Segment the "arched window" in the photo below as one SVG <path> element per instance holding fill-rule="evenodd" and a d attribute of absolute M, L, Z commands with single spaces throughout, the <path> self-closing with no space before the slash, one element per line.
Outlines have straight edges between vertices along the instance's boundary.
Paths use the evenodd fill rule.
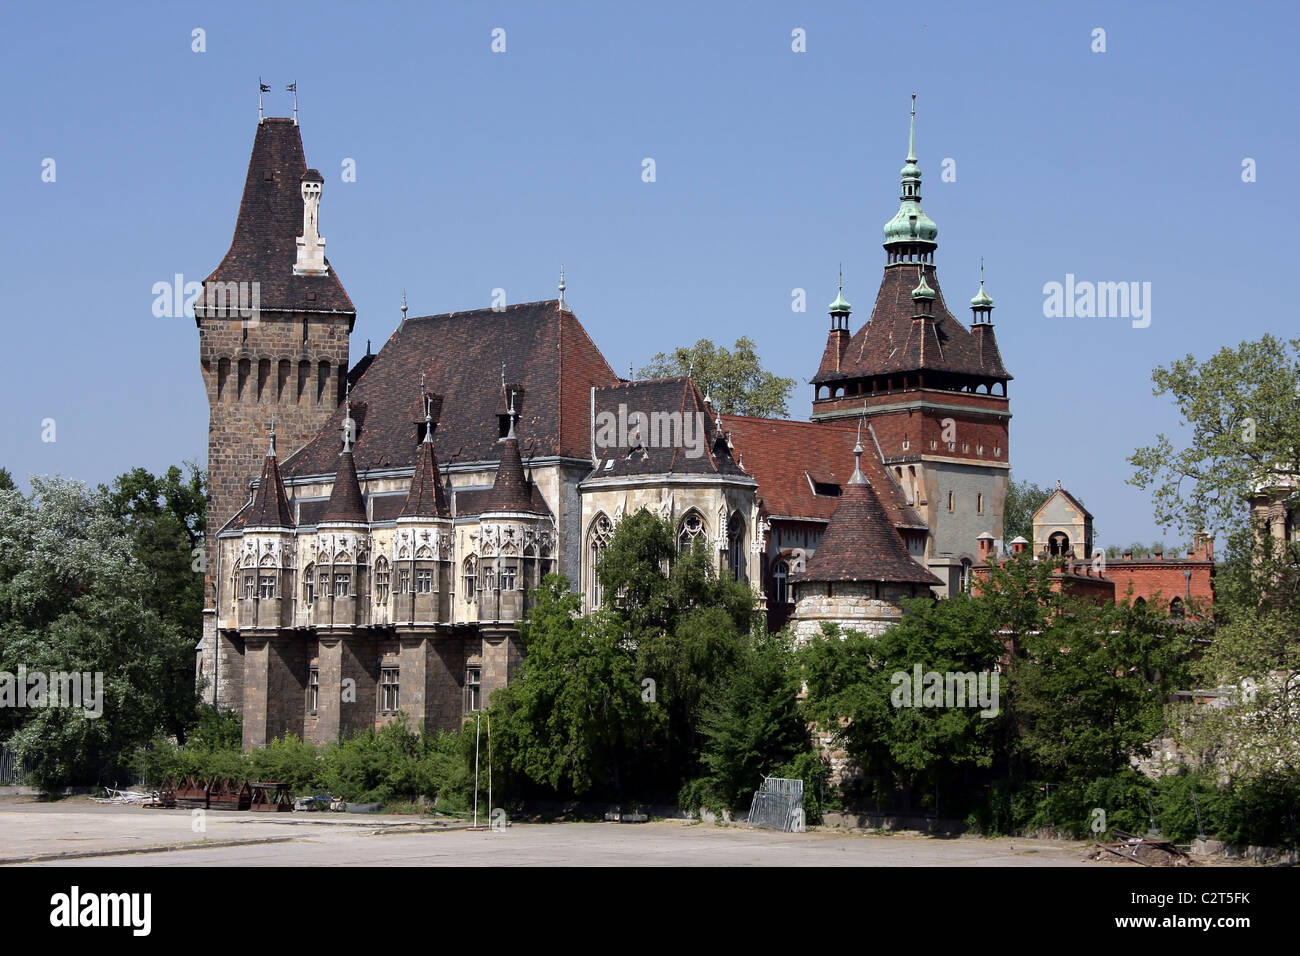
<path fill-rule="evenodd" d="M 381 605 L 386 605 L 390 586 L 390 571 L 388 559 L 380 555 L 375 562 L 375 586 L 376 604 Z"/>
<path fill-rule="evenodd" d="M 788 577 L 790 572 L 789 562 L 784 558 L 776 560 L 772 566 L 773 596 L 774 604 L 786 604 L 791 603 L 789 599 Z"/>
<path fill-rule="evenodd" d="M 1176 597 L 1170 602 L 1169 609 L 1169 613 L 1171 617 L 1180 619 L 1185 617 L 1185 608 L 1182 599 Z"/>
<path fill-rule="evenodd" d="M 692 509 L 684 515 L 678 526 L 677 535 L 677 545 L 679 554 L 698 544 L 705 544 L 707 540 L 707 530 L 702 517 L 699 512 Z"/>
<path fill-rule="evenodd" d="M 1072 554 L 1069 537 L 1066 533 L 1058 531 L 1052 534 L 1049 538 L 1049 552 L 1051 556 L 1068 556 Z"/>
<path fill-rule="evenodd" d="M 968 559 L 962 559 L 961 564 L 961 573 L 960 588 L 963 593 L 970 593 L 972 584 L 972 562 Z"/>
<path fill-rule="evenodd" d="M 745 580 L 745 523 L 739 512 L 734 512 L 728 522 L 728 549 L 727 553 L 728 567 L 733 579 L 737 581 Z"/>
<path fill-rule="evenodd" d="M 587 548 L 587 590 L 588 608 L 593 610 L 601 606 L 603 599 L 603 590 L 599 582 L 598 569 L 599 563 L 613 535 L 613 524 L 603 512 L 596 516 L 589 529 Z"/>
<path fill-rule="evenodd" d="M 477 561 L 475 555 L 471 555 L 464 560 L 462 567 L 462 576 L 465 599 L 467 603 L 473 603 L 475 599 L 475 594 L 477 587 Z"/>

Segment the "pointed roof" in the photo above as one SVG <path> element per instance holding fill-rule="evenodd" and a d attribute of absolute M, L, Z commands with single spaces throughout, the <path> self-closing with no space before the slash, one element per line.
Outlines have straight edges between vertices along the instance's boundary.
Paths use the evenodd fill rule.
<path fill-rule="evenodd" d="M 339 455 L 337 470 L 329 501 L 321 520 L 323 522 L 340 522 L 354 524 L 367 524 L 365 504 L 361 491 L 352 452 L 346 449 Z"/>
<path fill-rule="evenodd" d="M 532 486 L 526 479 L 521 459 L 518 440 L 512 435 L 501 442 L 501 457 L 494 483 L 490 491 L 480 506 L 480 513 L 493 513 L 497 512 L 530 514 L 537 513 L 533 501 Z"/>
<path fill-rule="evenodd" d="M 430 422 L 420 448 L 408 495 L 398 517 L 403 518 L 450 518 L 450 510 L 439 472 L 432 436 L 432 427 Z"/>
<path fill-rule="evenodd" d="M 244 517 L 243 524 L 245 528 L 261 527 L 293 529 L 295 525 L 284 485 L 279 470 L 273 444 L 265 458 L 257 490 L 249 512 Z"/>
<path fill-rule="evenodd" d="M 350 314 L 355 320 L 355 308 L 332 266 L 325 276 L 294 275 L 297 256 L 296 238 L 303 233 L 302 181 L 307 170 L 300 129 L 292 119 L 267 117 L 257 128 L 234 234 L 228 253 L 204 282 L 258 282 L 260 311 L 329 312 Z M 196 323 L 202 313 L 204 298 L 195 302 Z"/>
<path fill-rule="evenodd" d="M 997 379 L 1011 379 L 996 349 L 982 348 L 973 333 L 953 316 L 946 305 L 934 265 L 926 264 L 922 267 L 926 286 L 934 295 L 931 318 L 922 324 L 925 329 L 913 329 L 917 303 L 911 298 L 916 282 L 915 263 L 896 263 L 886 267 L 870 320 L 853 334 L 841 356 L 838 369 L 825 357 L 813 382 L 817 384 L 887 374 L 920 371 L 938 371 Z"/>
<path fill-rule="evenodd" d="M 804 571 L 791 575 L 790 580 L 796 582 L 876 582 L 933 586 L 943 583 L 913 559 L 871 484 L 857 465 L 842 492 L 835 510 L 813 555 L 808 561 Z M 857 444 L 854 453 L 860 461 L 862 446 Z"/>

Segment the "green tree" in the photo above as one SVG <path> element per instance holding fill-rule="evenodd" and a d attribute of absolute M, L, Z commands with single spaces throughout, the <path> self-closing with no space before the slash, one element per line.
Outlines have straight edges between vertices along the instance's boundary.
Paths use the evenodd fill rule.
<path fill-rule="evenodd" d="M 125 774 L 133 751 L 163 730 L 176 732 L 194 717 L 196 698 L 193 687 L 193 633 L 185 634 L 151 602 L 150 570 L 136 556 L 133 544 L 103 493 L 69 480 L 33 477 L 28 497 L 13 489 L 0 491 L 0 670 L 16 672 L 21 665 L 30 673 L 83 672 L 102 677 L 102 706 L 0 708 L 0 739 L 7 737 L 36 785 L 50 788 L 72 783 L 110 782 Z M 177 688 L 177 674 L 188 675 L 188 684 Z"/>
<path fill-rule="evenodd" d="M 677 348 L 671 353 L 657 353 L 638 373 L 641 378 L 648 378 L 690 375 L 698 386 L 712 398 L 714 408 L 720 413 L 764 417 L 783 417 L 787 415 L 787 400 L 796 380 L 779 377 L 763 369 L 752 340 L 746 337 L 736 339 L 733 351 L 706 339 L 700 339 L 694 346 Z"/>
<path fill-rule="evenodd" d="M 1019 536 L 1033 543 L 1033 515 L 1052 493 L 1052 489 L 1029 482 L 1010 479 L 1008 483 L 1003 512 L 1003 530 L 1004 550 L 1010 552 L 1010 541 Z"/>
<path fill-rule="evenodd" d="M 1004 650 L 991 602 L 962 594 L 951 599 L 937 602 L 926 598 L 905 602 L 904 617 L 877 637 L 829 627 L 803 651 L 803 675 L 808 688 L 807 713 L 820 727 L 833 729 L 836 739 L 869 779 L 888 779 L 902 790 L 907 804 L 917 795 L 927 805 L 936 784 L 942 787 L 970 769 L 991 767 L 998 749 L 1003 691 L 993 678 Z M 984 674 L 987 707 L 968 697 L 964 704 L 954 699 L 933 707 L 913 699 L 911 692 L 916 666 L 924 674 Z M 993 688 L 998 687 L 998 701 L 990 699 Z M 907 697 L 898 690 L 906 685 Z"/>
<path fill-rule="evenodd" d="M 1187 443 L 1179 449 L 1168 436 L 1159 433 L 1154 444 L 1137 449 L 1129 460 L 1136 470 L 1129 483 L 1151 491 L 1155 517 L 1162 527 L 1179 527 L 1188 538 L 1201 531 L 1233 533 L 1247 525 L 1246 500 L 1258 486 L 1292 481 L 1300 454 L 1300 339 L 1285 343 L 1267 334 L 1257 342 L 1242 342 L 1236 349 L 1224 348 L 1203 363 L 1191 355 L 1152 372 L 1155 396 L 1170 395 L 1178 408 Z"/>
<path fill-rule="evenodd" d="M 552 574 L 534 594 L 535 603 L 520 631 L 526 655 L 518 678 L 492 696 L 490 716 L 502 766 L 555 791 L 580 796 L 622 796 L 630 785 L 642 782 L 636 777 L 637 762 L 662 735 L 665 721 L 660 704 L 645 700 L 634 648 L 627 642 L 622 621 L 609 609 L 581 615 L 581 597 L 568 591 L 568 579 Z"/>

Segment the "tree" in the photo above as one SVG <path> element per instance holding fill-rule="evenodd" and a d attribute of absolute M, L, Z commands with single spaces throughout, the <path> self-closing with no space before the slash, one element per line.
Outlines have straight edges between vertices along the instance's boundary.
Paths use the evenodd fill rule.
<path fill-rule="evenodd" d="M 714 344 L 710 339 L 700 339 L 694 346 L 678 348 L 671 353 L 658 353 L 638 373 L 641 378 L 691 376 L 697 385 L 711 397 L 714 409 L 720 413 L 764 417 L 783 417 L 788 414 L 786 402 L 796 380 L 779 377 L 763 369 L 755 349 L 755 343 L 746 336 L 736 339 L 734 351 Z"/>
<path fill-rule="evenodd" d="M 637 782 L 636 765 L 661 735 L 666 721 L 658 703 L 645 700 L 634 649 L 626 642 L 621 621 L 608 609 L 581 616 L 581 596 L 567 591 L 568 580 L 559 575 L 550 575 L 534 593 L 535 603 L 520 631 L 526 655 L 519 677 L 492 697 L 490 714 L 503 765 L 552 790 L 580 796 L 621 796 L 628 785 Z"/>
<path fill-rule="evenodd" d="M 1172 395 L 1187 434 L 1187 445 L 1178 449 L 1169 437 L 1159 433 L 1154 444 L 1137 449 L 1128 460 L 1136 470 L 1129 482 L 1142 489 L 1151 488 L 1155 517 L 1161 527 L 1179 527 L 1188 539 L 1199 532 L 1235 532 L 1247 524 L 1245 501 L 1258 488 L 1293 482 L 1300 455 L 1300 339 L 1285 343 L 1268 334 L 1256 342 L 1242 342 L 1236 349 L 1224 348 L 1202 364 L 1191 355 L 1152 372 L 1155 396 Z"/>
<path fill-rule="evenodd" d="M 151 600 L 150 569 L 136 558 L 132 539 L 123 529 L 105 494 L 69 480 L 33 477 L 29 497 L 15 490 L 0 490 L 0 672 L 48 675 L 73 672 L 89 674 L 93 700 L 80 706 L 0 707 L 0 739 L 8 738 L 34 783 L 45 788 L 92 781 L 111 782 L 125 772 L 132 752 L 164 729 L 180 728 L 193 719 L 197 701 L 193 686 L 193 633 L 184 633 Z"/>
<path fill-rule="evenodd" d="M 1026 481 L 1019 481 L 1009 479 L 1003 512 L 1003 530 L 1004 550 L 1010 551 L 1010 541 L 1017 537 L 1022 537 L 1032 543 L 1033 539 L 1033 515 L 1052 493 L 1051 489 Z"/>
<path fill-rule="evenodd" d="M 924 598 L 905 602 L 904 617 L 877 637 L 829 627 L 802 652 L 808 716 L 824 728 L 834 728 L 835 739 L 869 779 L 887 779 L 902 789 L 906 806 L 917 795 L 927 804 L 936 784 L 951 783 L 956 775 L 969 769 L 991 767 L 998 748 L 1002 691 L 993 681 L 1003 650 L 991 601 L 960 595 L 943 602 Z M 911 691 L 917 666 L 923 675 L 938 673 L 947 685 L 946 674 L 977 675 L 970 697 L 913 700 Z M 985 702 L 981 704 L 977 692 L 980 674 L 984 674 Z M 998 687 L 998 700 L 992 699 L 993 687 Z M 907 697 L 898 690 L 906 684 Z"/>

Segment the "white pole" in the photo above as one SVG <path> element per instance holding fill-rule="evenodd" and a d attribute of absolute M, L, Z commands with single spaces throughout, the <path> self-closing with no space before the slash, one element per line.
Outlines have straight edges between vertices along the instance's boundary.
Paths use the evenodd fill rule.
<path fill-rule="evenodd" d="M 478 807 L 479 779 L 479 718 L 476 714 L 476 742 L 475 765 L 474 817 L 473 827 L 477 829 Z"/>
<path fill-rule="evenodd" d="M 490 713 L 487 713 L 487 736 L 489 764 L 489 782 L 488 786 L 489 792 L 489 810 L 490 818 L 494 811 L 492 796 L 492 768 L 490 718 Z"/>

